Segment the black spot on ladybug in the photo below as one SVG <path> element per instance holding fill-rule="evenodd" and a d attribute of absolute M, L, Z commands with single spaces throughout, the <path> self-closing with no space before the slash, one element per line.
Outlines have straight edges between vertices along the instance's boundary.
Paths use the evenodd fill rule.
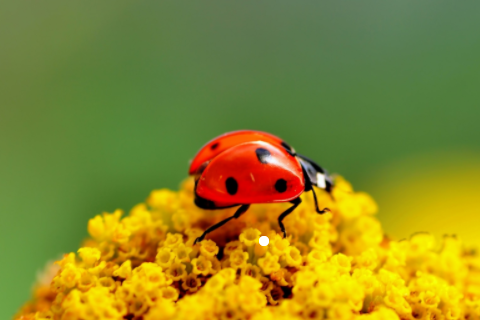
<path fill-rule="evenodd" d="M 287 143 L 283 141 L 282 140 L 281 145 L 290 155 L 295 156 L 295 153 L 293 152 L 293 148 Z"/>
<path fill-rule="evenodd" d="M 258 159 L 262 164 L 266 164 L 269 163 L 269 158 L 271 157 L 271 153 L 266 149 L 262 148 L 257 148 L 255 151 Z"/>
<path fill-rule="evenodd" d="M 287 189 L 287 182 L 283 179 L 278 179 L 275 184 L 275 189 L 280 193 L 282 193 L 286 191 Z"/>
<path fill-rule="evenodd" d="M 211 150 L 215 150 L 219 145 L 218 141 L 216 144 L 215 142 L 212 146 L 211 144 L 211 148 L 210 146 Z"/>
<path fill-rule="evenodd" d="M 225 183 L 227 191 L 230 195 L 234 195 L 237 193 L 238 189 L 238 184 L 236 180 L 234 178 L 230 177 L 226 179 Z"/>

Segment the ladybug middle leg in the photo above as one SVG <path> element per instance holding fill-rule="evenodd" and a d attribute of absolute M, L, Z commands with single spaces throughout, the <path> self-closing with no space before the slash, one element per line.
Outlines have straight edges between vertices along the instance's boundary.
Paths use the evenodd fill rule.
<path fill-rule="evenodd" d="M 330 210 L 329 208 L 325 208 L 322 210 L 319 209 L 318 203 L 315 191 L 313 187 L 311 189 L 312 194 L 313 194 L 315 206 L 316 208 L 316 212 L 320 214 L 322 214 L 326 212 L 330 212 Z"/>
<path fill-rule="evenodd" d="M 236 219 L 240 217 L 241 215 L 247 211 L 250 205 L 246 204 L 248 205 L 241 205 L 237 210 L 234 215 L 223 220 L 205 230 L 202 235 L 195 240 L 194 245 L 198 242 L 200 242 L 204 239 L 207 234 L 219 228 L 225 224 L 229 221 L 234 218 Z"/>
<path fill-rule="evenodd" d="M 285 227 L 283 223 L 283 219 L 293 211 L 301 202 L 301 201 L 300 197 L 299 197 L 291 201 L 291 202 L 293 205 L 285 211 L 279 216 L 278 221 L 281 230 L 283 233 L 285 239 L 287 237 Z"/>

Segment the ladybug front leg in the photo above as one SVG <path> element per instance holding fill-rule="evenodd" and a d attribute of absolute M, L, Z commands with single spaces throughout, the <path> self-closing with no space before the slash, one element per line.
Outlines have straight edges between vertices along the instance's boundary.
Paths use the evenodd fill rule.
<path fill-rule="evenodd" d="M 221 221 L 205 230 L 203 234 L 195 240 L 194 245 L 198 242 L 200 242 L 204 239 L 207 234 L 219 228 L 225 224 L 229 221 L 234 218 L 236 219 L 241 216 L 241 215 L 247 211 L 250 205 L 241 205 L 237 210 L 234 215 Z"/>
<path fill-rule="evenodd" d="M 314 198 L 314 199 L 316 211 L 317 213 L 322 214 L 326 212 L 330 212 L 330 210 L 329 208 L 325 208 L 322 210 L 319 209 L 318 203 L 315 191 L 313 187 L 312 188 L 311 190 Z"/>
<path fill-rule="evenodd" d="M 283 219 L 293 211 L 301 202 L 301 201 L 300 197 L 299 197 L 291 201 L 292 204 L 293 202 L 293 206 L 292 206 L 285 211 L 279 216 L 278 221 L 281 230 L 283 233 L 285 239 L 287 235 L 286 234 L 285 227 L 283 223 Z"/>

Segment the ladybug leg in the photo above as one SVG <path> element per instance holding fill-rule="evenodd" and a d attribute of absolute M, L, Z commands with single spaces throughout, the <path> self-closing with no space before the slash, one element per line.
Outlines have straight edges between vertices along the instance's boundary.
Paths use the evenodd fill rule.
<path fill-rule="evenodd" d="M 293 202 L 293 206 L 292 206 L 285 211 L 279 216 L 278 221 L 281 230 L 283 233 L 285 239 L 287 235 L 286 234 L 285 227 L 283 223 L 283 219 L 293 211 L 301 202 L 301 201 L 300 197 L 299 197 L 291 201 L 292 204 Z"/>
<path fill-rule="evenodd" d="M 329 208 L 325 208 L 322 210 L 319 209 L 318 203 L 315 191 L 313 187 L 312 186 L 311 190 L 314 198 L 315 206 L 317 213 L 322 214 L 326 212 L 330 212 L 330 210 Z"/>
<path fill-rule="evenodd" d="M 315 179 L 317 178 L 316 173 L 319 171 L 317 171 L 308 170 L 313 168 L 308 166 L 312 164 L 305 163 L 302 161 L 300 161 L 302 168 L 305 180 L 305 191 L 312 191 L 313 197 L 314 197 L 315 207 L 317 213 L 322 214 L 328 211 L 330 211 L 327 207 L 322 210 L 319 209 L 318 202 L 314 188 L 314 185 L 317 185 L 316 180 L 315 182 L 311 179 Z M 328 184 L 328 180 L 327 183 L 327 187 L 325 188 L 330 195 L 331 197 L 331 185 Z M 318 168 L 320 168 L 317 164 Z M 315 167 L 314 170 L 316 170 Z"/>
<path fill-rule="evenodd" d="M 234 215 L 221 221 L 205 230 L 203 234 L 195 240 L 194 245 L 199 242 L 200 242 L 204 239 L 207 234 L 221 227 L 229 221 L 234 218 L 236 219 L 240 217 L 241 215 L 247 211 L 250 205 L 241 205 L 237 210 Z"/>

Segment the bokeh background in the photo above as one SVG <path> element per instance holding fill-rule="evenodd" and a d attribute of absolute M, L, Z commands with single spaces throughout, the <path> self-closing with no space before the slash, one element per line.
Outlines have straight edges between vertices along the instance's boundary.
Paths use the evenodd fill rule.
<path fill-rule="evenodd" d="M 380 206 L 379 217 L 390 236 L 399 239 L 417 231 L 460 234 L 469 244 L 480 244 L 478 228 L 480 221 L 480 36 L 479 1 L 404 0 L 400 1 L 193 1 L 0 1 L 0 319 L 8 319 L 28 297 L 37 272 L 49 260 L 76 249 L 86 233 L 87 220 L 100 212 L 127 209 L 144 200 L 152 189 L 164 187 L 176 188 L 186 175 L 188 161 L 205 142 L 223 132 L 240 129 L 259 129 L 277 134 L 333 172 L 341 173 L 357 188 L 373 194 Z"/>

